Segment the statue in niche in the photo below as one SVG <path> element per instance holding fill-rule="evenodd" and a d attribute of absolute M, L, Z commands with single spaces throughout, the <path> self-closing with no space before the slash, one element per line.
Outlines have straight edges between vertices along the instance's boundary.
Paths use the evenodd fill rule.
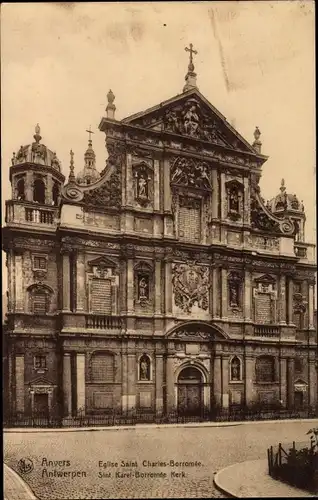
<path fill-rule="evenodd" d="M 239 212 L 239 199 L 238 192 L 236 188 L 232 188 L 234 189 L 230 190 L 229 199 L 229 207 L 231 212 Z"/>
<path fill-rule="evenodd" d="M 230 293 L 230 306 L 233 307 L 239 307 L 239 284 L 237 283 L 230 283 L 229 291 Z"/>
<path fill-rule="evenodd" d="M 199 117 L 196 111 L 196 106 L 192 105 L 189 109 L 184 116 L 184 127 L 185 133 L 191 136 L 196 136 L 198 132 L 199 122 Z"/>
<path fill-rule="evenodd" d="M 139 372 L 140 380 L 145 381 L 149 381 L 150 379 L 150 361 L 148 356 L 144 355 L 140 358 L 139 367 Z"/>
<path fill-rule="evenodd" d="M 231 366 L 231 380 L 234 381 L 239 381 L 240 379 L 240 360 L 236 357 L 232 359 Z"/>
<path fill-rule="evenodd" d="M 148 198 L 148 182 L 144 174 L 140 174 L 140 176 L 138 176 L 138 186 L 137 191 L 139 199 L 140 198 Z"/>
<path fill-rule="evenodd" d="M 146 276 L 139 276 L 138 281 L 138 298 L 139 302 L 145 302 L 149 300 L 149 278 Z"/>

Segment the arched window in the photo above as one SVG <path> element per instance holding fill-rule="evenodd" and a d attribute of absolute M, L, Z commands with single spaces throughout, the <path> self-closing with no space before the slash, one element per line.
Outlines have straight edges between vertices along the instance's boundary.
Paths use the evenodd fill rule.
<path fill-rule="evenodd" d="M 275 359 L 271 356 L 260 356 L 256 361 L 256 381 L 259 382 L 274 382 L 275 380 Z"/>
<path fill-rule="evenodd" d="M 51 296 L 53 292 L 49 287 L 38 285 L 34 285 L 28 288 L 29 296 L 29 310 L 35 314 L 45 314 L 49 312 L 50 308 Z"/>
<path fill-rule="evenodd" d="M 57 182 L 55 181 L 53 185 L 52 192 L 52 200 L 54 205 L 56 205 L 58 204 L 59 194 L 59 186 Z"/>
<path fill-rule="evenodd" d="M 231 359 L 230 364 L 230 380 L 233 382 L 242 380 L 242 364 L 240 358 L 237 356 L 235 356 Z"/>
<path fill-rule="evenodd" d="M 16 185 L 17 193 L 17 199 L 20 200 L 25 200 L 25 183 L 24 178 L 20 178 L 17 183 Z"/>
<path fill-rule="evenodd" d="M 151 379 L 151 361 L 149 356 L 145 354 L 140 357 L 139 362 L 139 380 L 142 381 L 150 381 Z"/>
<path fill-rule="evenodd" d="M 114 360 L 114 356 L 112 353 L 102 352 L 93 353 L 91 360 L 91 382 L 114 382 L 115 370 Z"/>
<path fill-rule="evenodd" d="M 38 179 L 40 178 L 34 180 L 33 189 L 33 201 L 41 204 L 45 204 L 45 184 L 42 179 Z"/>

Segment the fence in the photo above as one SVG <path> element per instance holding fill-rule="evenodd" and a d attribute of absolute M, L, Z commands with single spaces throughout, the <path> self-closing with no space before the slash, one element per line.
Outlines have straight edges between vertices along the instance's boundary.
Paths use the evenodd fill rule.
<path fill-rule="evenodd" d="M 166 412 L 143 411 L 134 409 L 124 412 L 115 410 L 106 412 L 102 414 L 94 414 L 79 412 L 77 415 L 65 417 L 58 417 L 18 414 L 12 414 L 4 416 L 3 423 L 3 427 L 7 428 L 22 427 L 49 427 L 53 428 L 70 427 L 82 427 L 115 426 L 143 424 L 148 423 L 159 424 L 163 423 L 167 424 L 172 423 L 192 423 L 213 421 L 218 422 L 249 421 L 307 418 L 313 418 L 317 416 L 316 410 L 297 411 L 293 410 L 254 409 L 232 408 L 227 410 L 215 408 L 211 410 L 203 409 L 200 415 L 189 415 L 177 410 Z"/>
<path fill-rule="evenodd" d="M 269 474 L 273 479 L 280 480 L 298 488 L 305 489 L 311 492 L 318 493 L 318 450 L 313 442 L 305 442 L 297 443 L 293 442 L 292 444 L 280 444 L 275 447 L 271 446 L 267 451 L 268 457 L 268 470 Z"/>

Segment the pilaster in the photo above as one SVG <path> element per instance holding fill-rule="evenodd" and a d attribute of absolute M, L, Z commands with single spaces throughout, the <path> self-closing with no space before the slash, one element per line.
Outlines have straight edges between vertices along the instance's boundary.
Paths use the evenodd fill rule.
<path fill-rule="evenodd" d="M 222 374 L 221 365 L 221 357 L 218 353 L 214 358 L 214 362 L 213 371 L 214 372 L 213 379 L 214 386 L 213 388 L 215 405 L 220 407 L 222 403 L 222 387 L 221 378 Z"/>
<path fill-rule="evenodd" d="M 212 291 L 211 289 L 212 295 L 212 314 L 214 319 L 219 319 L 220 315 L 219 295 L 219 281 L 220 269 L 217 267 L 213 267 L 212 272 Z"/>
<path fill-rule="evenodd" d="M 33 172 L 31 171 L 27 171 L 25 181 L 25 195 L 26 201 L 33 201 Z"/>
<path fill-rule="evenodd" d="M 309 283 L 308 298 L 308 320 L 309 324 L 308 325 L 309 329 L 313 330 L 315 328 L 314 325 L 314 285 L 311 283 Z"/>
<path fill-rule="evenodd" d="M 222 407 L 224 408 L 228 408 L 229 406 L 229 360 L 228 356 L 222 356 Z"/>
<path fill-rule="evenodd" d="M 63 297 L 63 311 L 65 311 L 69 312 L 70 310 L 70 278 L 71 280 L 70 273 L 70 257 L 68 253 L 64 253 L 62 257 L 63 262 L 62 263 L 63 275 L 62 275 Z"/>
<path fill-rule="evenodd" d="M 172 263 L 168 258 L 165 262 L 165 311 L 166 315 L 171 315 L 172 313 L 172 298 L 173 294 L 172 287 Z"/>
<path fill-rule="evenodd" d="M 174 360 L 173 356 L 168 356 L 166 362 L 166 384 L 167 412 L 171 411 L 175 406 L 175 392 L 174 371 Z"/>
<path fill-rule="evenodd" d="M 77 382 L 76 386 L 77 390 L 77 412 L 81 412 L 85 414 L 85 354 L 81 353 L 76 353 L 76 372 Z"/>
<path fill-rule="evenodd" d="M 128 354 L 127 359 L 127 409 L 135 408 L 136 406 L 136 358 L 135 354 Z"/>
<path fill-rule="evenodd" d="M 251 321 L 252 317 L 252 286 L 251 273 L 249 270 L 245 270 L 244 291 L 244 313 L 245 321 Z"/>
<path fill-rule="evenodd" d="M 154 210 L 159 212 L 160 208 L 160 164 L 158 159 L 155 159 L 154 162 Z"/>
<path fill-rule="evenodd" d="M 133 265 L 134 267 L 133 259 L 128 257 L 127 262 L 127 313 L 129 314 L 133 314 L 134 310 L 134 272 Z"/>
<path fill-rule="evenodd" d="M 227 197 L 225 185 L 225 173 L 223 172 L 221 172 L 220 179 L 220 197 L 219 197 L 221 208 L 221 219 L 222 221 L 226 219 Z"/>
<path fill-rule="evenodd" d="M 212 219 L 218 219 L 218 206 L 219 192 L 218 179 L 217 170 L 213 169 L 212 172 L 212 189 L 213 187 L 212 196 L 211 211 Z"/>
<path fill-rule="evenodd" d="M 25 368 L 24 355 L 17 355 L 15 358 L 15 381 L 16 393 L 15 391 L 16 397 L 16 413 L 24 413 L 25 405 L 25 389 L 24 391 L 25 374 L 24 372 Z"/>
<path fill-rule="evenodd" d="M 52 193 L 53 187 L 53 181 L 52 174 L 47 174 L 47 178 L 45 196 L 46 204 L 51 205 L 52 205 L 53 199 Z"/>
<path fill-rule="evenodd" d="M 156 411 L 159 412 L 163 410 L 163 385 L 164 381 L 163 376 L 164 375 L 163 370 L 164 366 L 163 365 L 163 356 L 161 355 L 156 355 L 155 360 L 156 364 L 155 369 L 156 391 Z"/>
<path fill-rule="evenodd" d="M 71 360 L 70 353 L 64 353 L 63 358 L 63 385 L 64 407 L 64 415 L 69 417 L 72 413 L 72 391 L 71 368 Z"/>
<path fill-rule="evenodd" d="M 245 383 L 246 403 L 247 405 L 251 404 L 254 400 L 254 393 L 255 363 L 255 359 L 252 357 L 246 357 L 245 362 Z"/>
<path fill-rule="evenodd" d="M 17 254 L 16 252 L 15 257 L 15 309 L 18 313 L 18 311 L 23 311 L 24 309 L 24 300 L 23 265 L 23 258 L 22 254 Z"/>
<path fill-rule="evenodd" d="M 126 202 L 127 206 L 132 206 L 133 204 L 134 191 L 133 190 L 133 184 L 132 163 L 132 156 L 129 152 L 126 156 L 126 190 L 125 194 Z"/>
<path fill-rule="evenodd" d="M 77 311 L 83 311 L 86 309 L 85 304 L 86 293 L 85 280 L 85 268 L 84 253 L 78 252 L 77 256 L 76 265 L 77 292 L 77 300 L 76 307 Z"/>
<path fill-rule="evenodd" d="M 228 295 L 227 274 L 227 269 L 222 269 L 221 272 L 221 284 L 222 296 L 221 300 L 222 308 L 222 319 L 228 319 Z"/>
<path fill-rule="evenodd" d="M 294 406 L 294 359 L 292 358 L 288 358 L 287 363 L 287 390 L 288 406 L 291 410 Z"/>
<path fill-rule="evenodd" d="M 170 176 L 170 164 L 169 159 L 165 158 L 164 161 L 164 183 L 163 181 L 164 189 L 164 212 L 171 212 L 171 197 Z"/>
<path fill-rule="evenodd" d="M 155 264 L 155 314 L 160 316 L 161 312 L 161 293 L 162 295 L 161 288 L 161 261 L 156 261 Z"/>
<path fill-rule="evenodd" d="M 280 276 L 279 285 L 279 291 L 278 295 L 279 307 L 279 322 L 282 326 L 286 324 L 286 278 L 285 274 Z"/>
<path fill-rule="evenodd" d="M 284 408 L 287 406 L 287 362 L 286 358 L 281 358 L 280 361 L 280 399 Z"/>
<path fill-rule="evenodd" d="M 294 291 L 293 280 L 290 276 L 288 279 L 288 324 L 293 326 L 293 297 Z"/>

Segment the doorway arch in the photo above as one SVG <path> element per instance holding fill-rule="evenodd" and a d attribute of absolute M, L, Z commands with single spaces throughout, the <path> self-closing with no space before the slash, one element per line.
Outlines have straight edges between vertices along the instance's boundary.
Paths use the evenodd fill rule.
<path fill-rule="evenodd" d="M 177 378 L 177 403 L 178 413 L 186 415 L 197 416 L 201 416 L 204 406 L 204 396 L 203 392 L 204 388 L 204 376 L 201 370 L 196 366 L 190 365 L 182 368 Z"/>

